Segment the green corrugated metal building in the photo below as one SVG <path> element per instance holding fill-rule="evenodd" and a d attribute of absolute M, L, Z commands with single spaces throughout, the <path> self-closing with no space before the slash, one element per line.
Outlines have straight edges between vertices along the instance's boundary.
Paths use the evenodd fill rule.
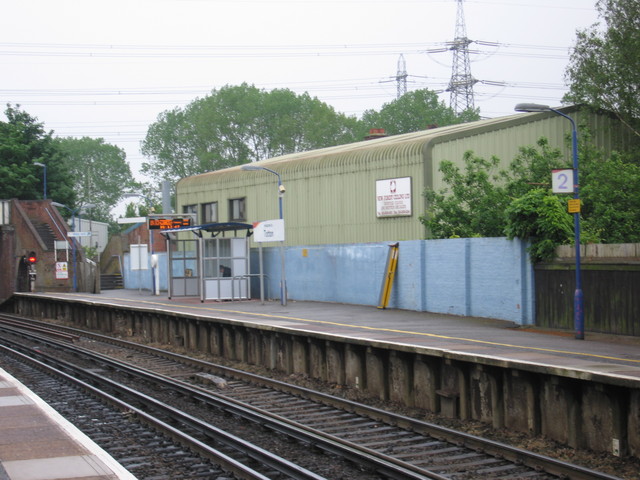
<path fill-rule="evenodd" d="M 270 169 L 279 174 L 286 191 L 283 198 L 287 245 L 308 245 L 354 243 L 425 239 L 427 233 L 419 220 L 426 207 L 423 191 L 428 187 L 438 190 L 444 187 L 438 167 L 441 161 L 448 160 L 462 166 L 464 153 L 471 150 L 478 156 L 486 158 L 497 156 L 506 168 L 513 159 L 521 146 L 532 145 L 541 137 L 546 137 L 552 146 L 563 150 L 567 158 L 571 159 L 571 151 L 565 140 L 572 130 L 567 120 L 550 112 L 516 115 L 381 138 L 268 159 L 252 164 Z M 249 222 L 277 219 L 279 215 L 277 177 L 266 170 L 246 171 L 238 166 L 181 179 L 177 185 L 177 212 L 197 212 L 198 223 L 238 221 Z M 585 123 L 591 128 L 594 144 L 608 152 L 628 139 L 619 123 L 609 115 L 588 113 L 572 106 L 559 109 L 572 116 L 579 125 Z"/>

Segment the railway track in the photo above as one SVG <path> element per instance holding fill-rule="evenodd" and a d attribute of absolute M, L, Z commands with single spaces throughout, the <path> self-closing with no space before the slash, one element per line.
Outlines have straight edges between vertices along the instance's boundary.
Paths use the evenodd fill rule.
<path fill-rule="evenodd" d="M 175 480 L 199 478 L 212 478 L 262 480 L 268 478 L 223 454 L 215 452 L 207 458 L 190 449 L 190 441 L 184 433 L 181 438 L 161 433 L 167 425 L 148 414 L 91 386 L 72 378 L 67 374 L 0 345 L 0 360 L 4 368 L 10 372 L 117 460 L 125 468 L 141 480 L 151 478 L 163 478 Z"/>
<path fill-rule="evenodd" d="M 375 472 L 382 478 L 424 478 L 447 479 L 488 478 L 522 478 L 545 479 L 561 478 L 584 479 L 610 479 L 614 477 L 494 442 L 306 389 L 168 352 L 103 336 L 55 326 L 55 332 L 76 335 L 80 338 L 74 345 L 55 338 L 43 340 L 44 332 L 27 334 L 37 336 L 51 349 L 56 351 L 74 349 L 74 355 L 92 359 L 87 362 L 99 365 L 104 369 L 124 371 L 138 386 L 142 381 L 155 385 L 155 389 L 170 390 L 201 404 L 262 426 L 305 445 L 310 445 L 362 465 L 362 469 Z M 5 328 L 16 330 L 18 318 L 12 317 L 13 325 Z M 29 325 L 44 328 L 39 322 L 28 320 Z M 126 358 L 126 362 L 109 357 Z"/>

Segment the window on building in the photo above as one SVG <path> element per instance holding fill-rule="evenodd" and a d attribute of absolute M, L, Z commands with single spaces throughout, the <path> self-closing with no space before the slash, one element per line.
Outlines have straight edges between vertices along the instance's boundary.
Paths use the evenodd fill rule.
<path fill-rule="evenodd" d="M 201 211 L 202 217 L 201 222 L 202 224 L 213 223 L 218 223 L 218 202 L 212 202 L 210 203 L 205 203 L 201 205 Z"/>
<path fill-rule="evenodd" d="M 184 205 L 182 208 L 182 213 L 187 214 L 197 214 L 197 205 L 195 204 L 191 205 Z"/>
<path fill-rule="evenodd" d="M 245 211 L 246 203 L 246 198 L 239 198 L 235 199 L 229 199 L 229 221 L 246 221 L 246 209 Z"/>

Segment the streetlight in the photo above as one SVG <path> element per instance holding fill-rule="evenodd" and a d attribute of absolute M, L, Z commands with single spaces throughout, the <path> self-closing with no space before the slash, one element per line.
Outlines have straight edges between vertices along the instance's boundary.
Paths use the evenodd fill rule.
<path fill-rule="evenodd" d="M 574 214 L 574 228 L 576 288 L 574 295 L 574 326 L 576 339 L 584 339 L 584 300 L 582 288 L 581 273 L 580 246 L 580 207 Z M 552 112 L 570 121 L 572 129 L 572 149 L 574 180 L 573 192 L 579 206 L 579 179 L 578 174 L 579 170 L 578 155 L 578 137 L 576 124 L 573 118 L 560 111 L 545 105 L 530 103 L 521 103 L 516 105 L 515 110 L 519 112 Z"/>
<path fill-rule="evenodd" d="M 93 208 L 97 205 L 89 203 L 85 205 L 78 208 L 74 209 L 63 204 L 56 202 L 52 202 L 53 206 L 65 208 L 71 212 L 72 218 L 72 231 L 75 232 L 75 218 L 77 213 L 81 214 L 81 213 L 87 209 Z M 73 270 L 73 291 L 77 293 L 77 278 L 76 243 L 75 237 L 72 242 L 72 249 L 73 263 L 74 267 Z"/>
<path fill-rule="evenodd" d="M 47 198 L 47 167 L 45 164 L 38 162 L 34 162 L 34 165 L 38 166 L 43 167 L 44 171 L 44 200 L 48 199 Z"/>
<path fill-rule="evenodd" d="M 283 196 L 285 192 L 285 189 L 282 183 L 280 175 L 277 172 L 265 167 L 254 165 L 246 164 L 241 167 L 242 170 L 251 171 L 264 170 L 272 174 L 276 175 L 278 184 L 279 215 L 280 220 L 284 220 L 283 215 Z M 281 266 L 281 282 L 280 287 L 281 301 L 281 305 L 286 306 L 287 304 L 286 286 L 285 265 L 284 244 L 283 240 L 280 246 Z"/>
<path fill-rule="evenodd" d="M 154 242 L 153 233 L 150 228 L 148 228 L 149 236 L 149 241 L 152 258 L 151 264 L 152 284 L 152 294 L 156 296 L 156 287 L 155 268 L 153 259 L 154 251 Z M 125 193 L 121 196 L 124 198 L 132 198 L 136 197 L 145 199 L 149 213 L 151 212 L 153 204 L 150 198 L 143 194 L 139 193 Z"/>

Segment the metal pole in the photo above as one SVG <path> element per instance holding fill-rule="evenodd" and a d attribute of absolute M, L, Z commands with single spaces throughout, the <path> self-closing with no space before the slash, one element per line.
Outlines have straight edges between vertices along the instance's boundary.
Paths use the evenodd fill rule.
<path fill-rule="evenodd" d="M 262 243 L 259 243 L 259 267 L 260 289 L 260 294 L 261 304 L 265 305 L 264 304 L 264 285 L 263 262 L 263 250 Z"/>
<path fill-rule="evenodd" d="M 281 287 L 280 291 L 281 297 L 281 305 L 286 306 L 287 304 L 286 272 L 285 265 L 285 260 L 284 241 L 282 241 L 280 246 L 281 266 Z M 272 173 L 276 174 L 278 180 L 279 212 L 280 219 L 284 221 L 283 214 L 283 194 L 284 194 L 280 175 L 278 173 L 271 171 Z"/>
<path fill-rule="evenodd" d="M 584 339 L 584 297 L 582 288 L 581 269 L 580 220 L 580 207 L 579 211 L 574 213 L 574 232 L 575 254 L 575 280 L 576 286 L 574 294 L 574 327 L 576 339 Z M 573 118 L 555 109 L 549 109 L 553 112 L 565 118 L 570 121 L 572 129 L 572 150 L 574 177 L 574 199 L 579 200 L 579 171 L 578 148 L 578 137 L 576 124 Z"/>
<path fill-rule="evenodd" d="M 580 227 L 580 211 L 574 214 L 574 230 L 576 254 L 575 270 L 576 280 L 576 289 L 574 295 L 574 317 L 575 339 L 584 339 L 584 297 L 582 288 L 581 269 L 581 250 Z M 573 160 L 574 178 L 575 182 L 574 191 L 574 199 L 579 199 L 578 145 L 576 124 L 571 118 L 572 128 L 572 140 Z"/>
<path fill-rule="evenodd" d="M 43 165 L 44 171 L 44 200 L 48 199 L 47 198 L 47 169 L 46 165 Z"/>
<path fill-rule="evenodd" d="M 39 162 L 34 162 L 34 166 L 35 165 L 42 167 L 44 171 L 43 174 L 43 195 L 45 201 L 47 198 L 47 168 L 46 164 Z"/>
<path fill-rule="evenodd" d="M 521 103 L 516 105 L 515 110 L 521 112 L 541 112 L 550 111 L 570 121 L 572 129 L 572 149 L 574 182 L 573 189 L 574 195 L 574 199 L 578 205 L 577 211 L 574 211 L 574 232 L 575 254 L 575 280 L 576 286 L 574 294 L 574 322 L 575 338 L 580 340 L 584 339 L 584 298 L 582 289 L 581 268 L 580 221 L 580 212 L 581 210 L 579 192 L 579 171 L 578 148 L 578 136 L 576 123 L 572 117 L 546 105 L 531 103 Z"/>
<path fill-rule="evenodd" d="M 278 183 L 279 209 L 279 214 L 280 220 L 284 220 L 283 215 L 283 201 L 284 187 L 283 187 L 280 175 L 275 171 L 265 167 L 254 165 L 243 165 L 242 170 L 264 170 L 275 175 L 276 175 Z M 286 307 L 287 303 L 286 275 L 285 262 L 284 241 L 283 240 L 280 247 L 281 265 L 281 277 L 280 288 L 281 304 Z"/>
<path fill-rule="evenodd" d="M 76 241 L 75 236 L 72 240 L 72 246 L 73 266 L 74 264 L 73 271 L 73 291 L 77 293 L 77 272 L 76 249 Z M 72 213 L 72 231 L 75 232 L 75 210 Z"/>
<path fill-rule="evenodd" d="M 139 271 L 138 275 L 139 287 L 139 294 L 141 294 L 142 286 L 142 276 L 141 251 L 141 240 L 139 231 L 137 236 L 138 240 L 138 263 Z"/>

